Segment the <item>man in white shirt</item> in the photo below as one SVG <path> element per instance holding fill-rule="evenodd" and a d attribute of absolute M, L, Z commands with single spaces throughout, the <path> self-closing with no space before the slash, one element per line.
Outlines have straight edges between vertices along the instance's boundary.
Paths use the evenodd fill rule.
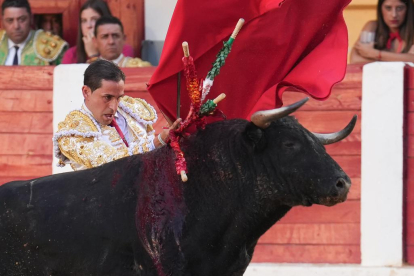
<path fill-rule="evenodd" d="M 30 6 L 27 0 L 5 0 L 2 5 L 2 25 L 5 30 L 0 30 L 0 65 L 40 65 L 59 64 L 64 52 L 67 48 L 67 43 L 58 36 L 53 35 L 49 32 L 45 32 L 42 30 L 35 31 L 31 30 L 31 19 L 32 15 Z"/>
<path fill-rule="evenodd" d="M 100 58 L 112 61 L 120 67 L 144 67 L 151 66 L 151 64 L 138 58 L 129 57 L 125 57 L 122 52 L 126 37 L 124 33 L 123 26 L 121 22 L 118 18 L 114 17 L 110 17 L 104 16 L 97 20 L 95 24 L 94 39 L 97 49 L 100 54 L 94 57 L 92 57 L 88 60 L 88 64 Z"/>

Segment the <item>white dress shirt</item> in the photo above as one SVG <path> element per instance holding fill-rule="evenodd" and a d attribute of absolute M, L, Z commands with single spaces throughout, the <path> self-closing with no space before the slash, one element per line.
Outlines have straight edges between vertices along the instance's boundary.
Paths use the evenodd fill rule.
<path fill-rule="evenodd" d="M 128 126 L 125 118 L 118 112 L 115 113 L 115 118 L 116 122 L 121 130 L 128 143 L 130 143 L 131 139 L 129 135 Z"/>
<path fill-rule="evenodd" d="M 119 64 L 119 63 L 122 59 L 123 57 L 124 59 L 124 56 L 121 52 L 121 55 L 116 59 L 111 61 L 117 65 Z"/>
<path fill-rule="evenodd" d="M 128 143 L 130 143 L 131 139 L 130 135 L 129 134 L 128 125 L 126 119 L 117 111 L 115 114 L 114 118 L 119 127 Z M 83 104 L 82 108 L 88 112 L 91 116 L 93 119 L 93 115 L 92 113 L 86 106 L 86 104 Z M 104 136 L 103 137 L 105 141 L 109 143 L 110 145 L 110 142 L 109 137 L 107 140 L 104 134 Z"/>
<path fill-rule="evenodd" d="M 17 53 L 18 55 L 18 63 L 20 66 L 21 62 L 21 55 L 24 48 L 30 36 L 30 32 L 25 41 L 19 44 L 16 44 L 9 39 L 8 40 L 8 54 L 7 58 L 5 62 L 5 65 L 9 66 L 13 65 L 14 58 L 15 56 L 16 50 L 14 46 L 18 46 L 19 48 Z"/>

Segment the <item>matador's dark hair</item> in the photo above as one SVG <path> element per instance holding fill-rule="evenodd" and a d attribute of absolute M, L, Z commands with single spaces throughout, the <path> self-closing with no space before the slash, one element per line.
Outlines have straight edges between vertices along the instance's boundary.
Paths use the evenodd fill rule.
<path fill-rule="evenodd" d="M 88 86 L 92 91 L 94 91 L 102 86 L 102 80 L 118 82 L 122 80 L 125 82 L 125 75 L 121 69 L 117 65 L 110 61 L 100 59 L 89 65 L 89 67 L 85 70 L 84 77 L 84 85 Z"/>

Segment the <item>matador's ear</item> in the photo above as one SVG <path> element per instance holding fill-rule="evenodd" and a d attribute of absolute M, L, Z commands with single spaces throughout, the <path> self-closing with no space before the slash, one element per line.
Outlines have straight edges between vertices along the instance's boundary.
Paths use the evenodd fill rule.
<path fill-rule="evenodd" d="M 83 85 L 82 89 L 82 93 L 84 97 L 84 99 L 86 99 L 92 94 L 92 90 L 91 89 L 89 86 Z"/>

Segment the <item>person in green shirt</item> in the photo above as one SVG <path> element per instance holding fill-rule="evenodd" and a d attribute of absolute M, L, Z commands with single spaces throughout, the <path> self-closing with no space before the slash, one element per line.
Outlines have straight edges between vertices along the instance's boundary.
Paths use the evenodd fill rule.
<path fill-rule="evenodd" d="M 5 0 L 2 5 L 2 25 L 5 29 L 0 31 L 0 65 L 56 65 L 60 63 L 64 53 L 68 47 L 68 44 L 58 36 L 51 33 L 40 30 L 35 31 L 30 29 L 32 16 L 30 6 L 27 0 Z"/>

